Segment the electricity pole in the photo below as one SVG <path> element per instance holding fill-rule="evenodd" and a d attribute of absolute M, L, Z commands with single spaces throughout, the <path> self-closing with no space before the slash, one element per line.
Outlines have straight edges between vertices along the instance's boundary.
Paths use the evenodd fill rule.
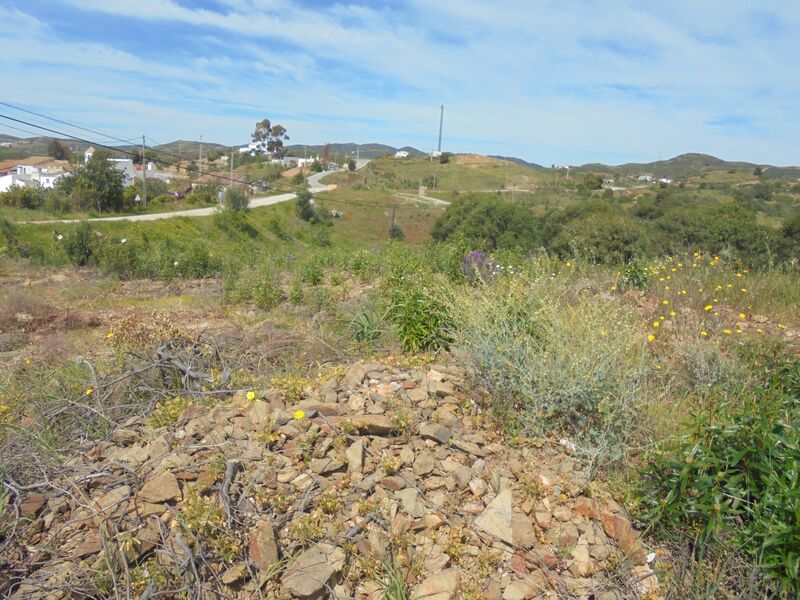
<path fill-rule="evenodd" d="M 203 145 L 203 137 L 204 136 L 200 135 L 199 158 L 199 163 L 202 163 Z"/>
<path fill-rule="evenodd" d="M 441 153 L 442 136 L 443 120 L 444 106 L 443 103 L 440 107 L 440 123 L 438 141 L 438 152 Z"/>
<path fill-rule="evenodd" d="M 146 209 L 147 205 L 146 180 L 146 170 L 145 147 L 145 136 L 143 133 L 142 138 L 142 155 L 141 153 L 142 161 L 141 160 L 142 168 L 142 193 L 143 205 Z"/>
<path fill-rule="evenodd" d="M 230 187 L 233 187 L 233 180 L 234 182 L 233 173 L 233 168 L 234 170 L 233 161 L 233 147 L 231 147 L 230 152 L 230 178 L 231 180 Z"/>

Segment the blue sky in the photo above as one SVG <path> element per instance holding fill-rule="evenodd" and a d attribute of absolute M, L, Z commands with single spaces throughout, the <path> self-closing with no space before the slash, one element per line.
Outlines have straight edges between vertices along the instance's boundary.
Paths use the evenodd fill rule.
<path fill-rule="evenodd" d="M 656 2 L 612 0 L 430 0 L 329 2 L 304 0 L 2 0 L 0 16 L 0 98 L 127 139 L 144 133 L 156 142 L 197 138 L 228 144 L 246 143 L 256 121 L 266 117 L 285 126 L 295 143 L 378 142 L 430 150 L 436 143 L 439 104 L 445 104 L 444 150 L 512 155 L 548 165 L 657 160 L 685 152 L 703 152 L 729 159 L 783 165 L 800 164 L 800 3 L 783 0 L 663 0 Z M 0 132 L 21 135 L 0 124 Z"/>

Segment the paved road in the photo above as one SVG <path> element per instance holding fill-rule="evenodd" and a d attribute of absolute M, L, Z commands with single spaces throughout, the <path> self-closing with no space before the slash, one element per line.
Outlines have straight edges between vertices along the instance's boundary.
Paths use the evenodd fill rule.
<path fill-rule="evenodd" d="M 160 213 L 94 218 L 88 220 L 94 222 L 129 221 L 150 221 L 183 217 L 197 217 L 213 215 L 217 208 L 216 206 L 202 208 L 190 209 Z M 251 199 L 248 206 L 252 208 L 267 206 L 294 199 L 296 195 L 292 193 L 287 193 L 270 196 L 255 197 Z M 77 223 L 83 221 L 80 219 L 66 219 L 62 220 L 28 221 L 19 224 Z"/>
<path fill-rule="evenodd" d="M 181 210 L 161 213 L 93 218 L 88 221 L 95 222 L 128 221 L 151 221 L 183 217 L 197 217 L 213 215 L 217 208 L 216 206 L 202 208 Z M 248 204 L 249 208 L 255 208 L 268 206 L 295 199 L 297 194 L 290 193 L 252 198 Z M 329 190 L 328 185 L 320 183 L 320 180 L 331 172 L 321 172 L 308 177 L 309 191 L 316 193 Z M 41 224 L 56 223 L 65 224 L 82 222 L 82 219 L 66 219 L 60 220 L 26 221 L 17 224 Z M 356 169 L 362 168 L 368 163 L 369 159 L 360 159 Z"/>

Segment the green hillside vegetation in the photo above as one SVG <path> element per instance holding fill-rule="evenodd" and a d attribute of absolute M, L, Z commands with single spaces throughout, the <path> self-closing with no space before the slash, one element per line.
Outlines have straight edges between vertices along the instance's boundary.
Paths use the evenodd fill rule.
<path fill-rule="evenodd" d="M 110 330 L 74 325 L 68 341 L 92 354 L 92 368 L 117 373 L 135 356 L 151 351 L 177 330 L 167 311 L 176 305 L 210 307 L 201 326 L 229 319 L 245 330 L 262 332 L 269 346 L 236 348 L 246 366 L 234 375 L 242 390 L 276 381 L 295 400 L 329 356 L 313 350 L 321 346 L 341 359 L 397 357 L 424 362 L 448 352 L 464 366 L 483 397 L 465 402 L 472 418 L 483 419 L 511 445 L 524 438 L 565 449 L 589 468 L 592 479 L 581 492 L 619 498 L 657 551 L 651 565 L 674 598 L 797 597 L 800 576 L 800 482 L 798 476 L 800 437 L 800 276 L 800 193 L 795 183 L 752 176 L 686 179 L 682 184 L 605 191 L 598 173 L 561 174 L 468 154 L 431 162 L 428 158 L 377 159 L 358 172 L 335 172 L 323 180 L 339 187 L 310 199 L 250 210 L 223 210 L 213 216 L 140 223 L 133 222 L 27 225 L 0 221 L 0 275 L 15 282 L 46 279 L 56 271 L 83 278 L 58 301 L 83 313 L 118 310 L 108 318 Z M 73 435 L 103 440 L 116 425 L 91 416 L 105 413 L 102 405 L 78 423 L 69 407 L 92 390 L 91 372 L 26 336 L 27 345 L 6 355 L 0 381 L 0 438 L 9 450 L 0 456 L 0 471 L 23 481 L 30 456 L 48 474 L 64 464 Z M 0 327 L 14 333 L 45 309 L 20 285 L 0 288 Z M 114 289 L 151 283 L 170 299 L 141 301 L 150 317 L 135 303 L 114 307 Z M 405 241 L 388 241 L 393 208 Z M 170 415 L 169 401 L 184 409 L 188 404 L 171 399 L 155 402 L 159 415 Z M 241 173 L 267 168 L 255 162 L 240 165 Z M 185 291 L 175 298 L 170 285 Z"/>

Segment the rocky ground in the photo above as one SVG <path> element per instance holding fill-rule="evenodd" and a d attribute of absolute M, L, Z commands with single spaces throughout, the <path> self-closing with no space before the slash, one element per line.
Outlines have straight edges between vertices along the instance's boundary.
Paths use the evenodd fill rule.
<path fill-rule="evenodd" d="M 510 445 L 483 414 L 481 396 L 469 389 L 467 373 L 453 364 L 402 365 L 389 361 L 351 364 L 295 394 L 288 385 L 242 392 L 220 399 L 210 395 L 208 405 L 181 405 L 172 418 L 134 418 L 113 432 L 108 441 L 84 445 L 70 462 L 71 476 L 18 490 L 18 501 L 5 509 L 7 522 L 14 522 L 16 542 L 0 556 L 0 589 L 14 598 L 116 597 L 121 598 L 413 598 L 417 600 L 567 598 L 604 600 L 661 597 L 656 569 L 668 564 L 668 556 L 647 549 L 621 506 L 588 483 L 585 468 L 571 453 L 569 441 L 537 440 Z"/>

